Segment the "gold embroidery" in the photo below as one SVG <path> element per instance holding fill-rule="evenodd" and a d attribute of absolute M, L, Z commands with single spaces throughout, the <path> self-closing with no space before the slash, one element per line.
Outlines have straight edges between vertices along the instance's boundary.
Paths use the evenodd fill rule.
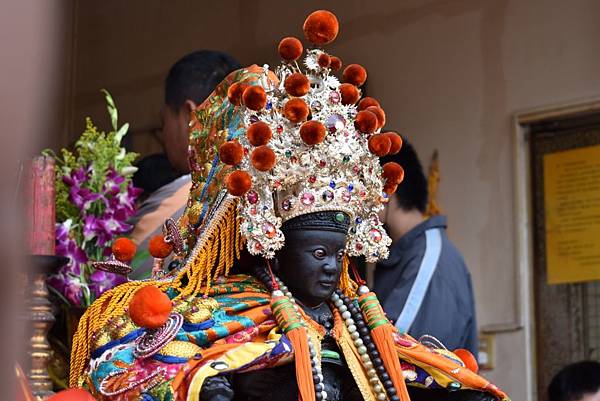
<path fill-rule="evenodd" d="M 171 356 L 190 359 L 191 358 L 198 354 L 201 354 L 202 349 L 198 346 L 189 342 L 183 341 L 171 341 L 158 353 L 162 355 Z"/>

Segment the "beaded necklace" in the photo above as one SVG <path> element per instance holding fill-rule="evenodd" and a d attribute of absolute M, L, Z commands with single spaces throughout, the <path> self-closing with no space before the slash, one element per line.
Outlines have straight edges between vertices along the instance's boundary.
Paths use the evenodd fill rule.
<path fill-rule="evenodd" d="M 330 297 L 331 302 L 339 312 L 349 333 L 357 352 L 360 356 L 360 360 L 366 371 L 369 383 L 377 401 L 401 401 L 396 389 L 386 369 L 374 342 L 357 301 L 345 295 L 341 290 L 337 289 Z M 306 327 L 308 323 L 300 316 L 298 303 L 286 285 L 271 272 L 264 269 L 256 269 L 255 273 L 258 279 L 262 281 L 271 292 L 273 298 L 286 298 L 296 315 L 292 320 L 299 321 Z M 325 390 L 320 360 L 316 352 L 315 339 L 308 335 L 308 345 L 311 362 L 311 370 L 315 387 L 315 399 L 319 401 L 326 400 L 328 396 Z M 368 294 L 370 290 L 364 284 L 357 289 L 357 296 Z"/>

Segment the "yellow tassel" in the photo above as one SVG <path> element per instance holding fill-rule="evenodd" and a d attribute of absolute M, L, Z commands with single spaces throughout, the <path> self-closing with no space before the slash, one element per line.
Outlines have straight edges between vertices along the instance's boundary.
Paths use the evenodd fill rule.
<path fill-rule="evenodd" d="M 185 268 L 179 271 L 173 279 L 168 281 L 134 281 L 123 284 L 105 293 L 86 310 L 79 322 L 78 328 L 73 340 L 70 369 L 70 388 L 79 386 L 91 354 L 92 336 L 106 326 L 110 319 L 123 315 L 136 290 L 147 285 L 154 285 L 164 291 L 170 288 L 175 289 L 179 292 L 175 300 L 198 295 L 203 291 L 208 293 L 212 278 L 229 272 L 235 259 L 239 259 L 243 243 L 239 228 L 240 223 L 236 217 L 237 199 L 228 199 L 221 207 L 198 239 L 194 251 L 187 262 Z"/>
<path fill-rule="evenodd" d="M 349 273 L 349 260 L 347 256 L 344 256 L 342 264 L 342 269 L 339 286 L 340 290 L 347 296 L 351 297 L 355 294 L 358 287 L 358 284 L 351 279 Z"/>

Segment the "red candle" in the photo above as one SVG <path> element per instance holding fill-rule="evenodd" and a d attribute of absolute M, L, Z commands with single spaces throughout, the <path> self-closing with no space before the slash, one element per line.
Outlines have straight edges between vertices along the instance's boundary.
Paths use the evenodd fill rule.
<path fill-rule="evenodd" d="M 53 158 L 45 156 L 38 156 L 32 160 L 28 170 L 25 201 L 28 224 L 28 244 L 29 253 L 33 255 L 55 255 L 55 164 Z"/>

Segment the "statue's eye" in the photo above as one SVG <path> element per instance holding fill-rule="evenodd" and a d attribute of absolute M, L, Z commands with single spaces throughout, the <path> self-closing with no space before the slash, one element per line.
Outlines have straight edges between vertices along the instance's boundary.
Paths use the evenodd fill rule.
<path fill-rule="evenodd" d="M 337 255 L 337 259 L 340 260 L 342 260 L 345 254 L 344 250 L 340 250 Z"/>
<path fill-rule="evenodd" d="M 325 250 L 321 249 L 315 249 L 317 250 L 313 251 L 313 254 L 316 258 L 321 259 L 325 257 L 326 255 L 326 254 Z"/>

